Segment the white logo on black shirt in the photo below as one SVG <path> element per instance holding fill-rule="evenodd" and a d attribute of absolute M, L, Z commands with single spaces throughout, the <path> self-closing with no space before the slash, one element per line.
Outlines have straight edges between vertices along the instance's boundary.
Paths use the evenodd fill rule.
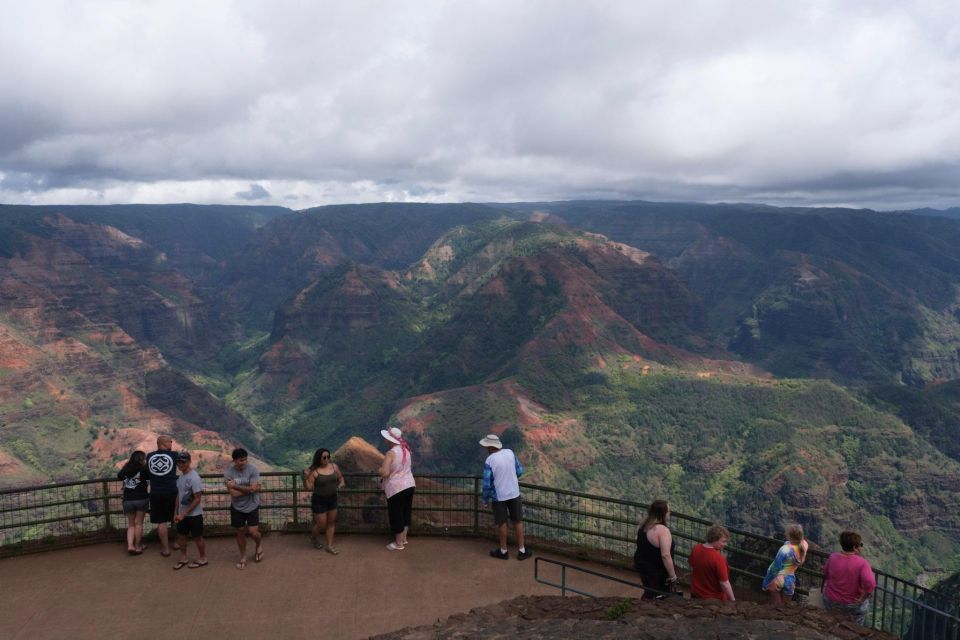
<path fill-rule="evenodd" d="M 150 458 L 149 463 L 150 473 L 155 476 L 163 476 L 170 472 L 173 467 L 172 457 L 164 454 L 159 454 Z"/>

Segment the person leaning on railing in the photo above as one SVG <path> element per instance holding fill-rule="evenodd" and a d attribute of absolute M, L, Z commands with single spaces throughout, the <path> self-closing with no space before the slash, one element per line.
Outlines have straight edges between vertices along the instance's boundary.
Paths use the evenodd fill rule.
<path fill-rule="evenodd" d="M 858 624 L 864 625 L 869 606 L 869 597 L 877 587 L 873 571 L 868 561 L 862 557 L 863 542 L 860 534 L 850 531 L 843 531 L 840 536 L 841 552 L 833 552 L 823 567 L 824 580 L 823 601 L 826 609 L 844 611 L 852 614 Z"/>

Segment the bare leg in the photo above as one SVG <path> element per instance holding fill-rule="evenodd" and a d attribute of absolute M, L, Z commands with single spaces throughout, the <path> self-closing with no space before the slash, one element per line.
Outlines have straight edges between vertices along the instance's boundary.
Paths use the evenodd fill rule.
<path fill-rule="evenodd" d="M 409 529 L 409 526 L 405 526 L 401 534 L 402 538 L 402 543 L 405 547 L 407 543 L 408 542 L 407 537 Z"/>
<path fill-rule="evenodd" d="M 126 516 L 128 521 L 128 525 L 126 533 L 128 551 L 136 551 L 138 548 L 136 544 L 136 522 L 137 512 L 127 513 Z"/>
<path fill-rule="evenodd" d="M 320 534 L 326 532 L 327 528 L 327 512 L 324 513 L 318 513 L 313 525 L 313 531 L 311 534 L 314 546 L 320 545 L 321 549 L 323 545 L 320 541 Z"/>
<path fill-rule="evenodd" d="M 248 527 L 249 534 L 255 543 L 255 560 L 259 562 L 262 558 L 262 535 L 259 530 L 259 526 Z"/>
<path fill-rule="evenodd" d="M 136 512 L 134 526 L 134 542 L 135 548 L 139 551 L 143 550 L 142 538 L 143 534 L 143 525 L 146 512 Z"/>
<path fill-rule="evenodd" d="M 775 605 L 779 605 L 783 603 L 782 595 L 779 590 L 777 590 L 775 586 L 771 586 L 768 590 L 770 597 L 771 604 Z"/>
<path fill-rule="evenodd" d="M 319 514 L 315 514 L 314 525 L 311 531 L 311 540 L 315 547 L 317 545 L 321 534 L 322 533 L 326 523 L 326 514 L 323 513 Z"/>
<path fill-rule="evenodd" d="M 246 527 L 241 527 L 237 529 L 237 543 L 239 551 L 239 560 L 236 568 L 242 568 L 245 566 L 246 558 L 246 548 L 247 544 L 246 537 Z"/>
<path fill-rule="evenodd" d="M 501 550 L 507 549 L 508 535 L 507 525 L 505 521 L 504 523 L 497 526 L 500 546 Z"/>
<path fill-rule="evenodd" d="M 180 555 L 180 562 L 187 562 L 187 537 L 183 535 L 178 533 L 176 537 L 176 541 L 179 547 Z"/>
<path fill-rule="evenodd" d="M 517 543 L 518 549 L 524 550 L 525 548 L 524 527 L 522 522 L 517 522 L 514 524 Z"/>
<path fill-rule="evenodd" d="M 337 509 L 333 509 L 327 512 L 326 533 L 326 540 L 328 548 L 333 546 L 336 525 Z"/>
<path fill-rule="evenodd" d="M 205 550 L 205 541 L 203 537 L 196 537 L 195 542 L 199 555 L 199 562 L 204 564 L 207 560 Z"/>
<path fill-rule="evenodd" d="M 170 550 L 168 524 L 167 522 L 157 524 L 157 532 L 161 544 L 163 555 L 170 555 Z"/>

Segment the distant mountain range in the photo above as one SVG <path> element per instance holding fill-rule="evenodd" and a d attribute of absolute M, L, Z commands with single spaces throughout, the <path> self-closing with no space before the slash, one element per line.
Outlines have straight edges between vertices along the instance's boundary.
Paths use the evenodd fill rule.
<path fill-rule="evenodd" d="M 786 521 L 801 521 L 815 540 L 829 545 L 842 527 L 857 526 L 875 543 L 875 564 L 914 575 L 955 571 L 960 549 L 960 381 L 960 222 L 945 212 L 884 213 L 862 210 L 601 201 L 554 203 L 336 206 L 296 212 L 274 207 L 131 206 L 127 207 L 0 207 L 0 485 L 101 474 L 164 431 L 186 446 L 210 451 L 204 463 L 216 468 L 232 445 L 241 442 L 271 465 L 299 467 L 317 446 L 338 447 L 356 435 L 375 443 L 383 424 L 398 424 L 412 437 L 420 471 L 476 472 L 481 456 L 477 439 L 496 430 L 524 457 L 533 481 L 644 500 L 668 497 L 675 508 L 772 534 Z"/>

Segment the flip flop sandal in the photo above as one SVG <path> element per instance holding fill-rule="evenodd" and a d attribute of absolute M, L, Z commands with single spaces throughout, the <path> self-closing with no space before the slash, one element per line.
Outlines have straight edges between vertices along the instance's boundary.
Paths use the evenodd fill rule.
<path fill-rule="evenodd" d="M 164 557 L 170 557 L 171 555 L 171 551 L 161 551 L 160 554 Z"/>
<path fill-rule="evenodd" d="M 264 554 L 263 549 L 256 551 L 254 561 L 259 563 L 263 560 Z"/>
<path fill-rule="evenodd" d="M 189 566 L 189 562 L 187 561 L 179 561 L 174 565 L 173 569 L 175 570 L 179 570 L 183 568 L 185 566 Z"/>
<path fill-rule="evenodd" d="M 339 552 L 336 548 L 332 546 L 328 546 L 325 550 L 329 553 L 333 555 L 337 555 Z"/>
<path fill-rule="evenodd" d="M 245 560 L 241 560 L 236 563 L 236 567 L 239 571 L 240 570 L 244 569 L 246 565 L 246 560 L 244 559 Z"/>
<path fill-rule="evenodd" d="M 204 561 L 206 562 L 192 562 L 187 565 L 187 568 L 193 569 L 207 566 L 208 562 L 209 561 Z"/>

